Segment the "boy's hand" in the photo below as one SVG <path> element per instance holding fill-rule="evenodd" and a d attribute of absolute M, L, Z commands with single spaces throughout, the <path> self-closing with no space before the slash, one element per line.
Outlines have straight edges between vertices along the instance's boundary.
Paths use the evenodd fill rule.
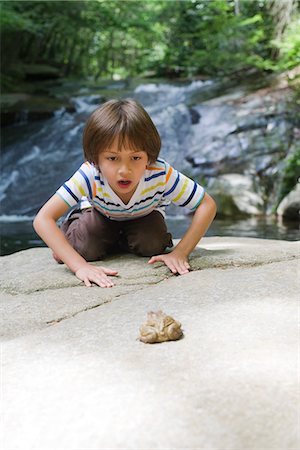
<path fill-rule="evenodd" d="M 76 270 L 75 274 L 77 278 L 84 282 L 87 287 L 92 287 L 91 281 L 101 287 L 112 287 L 114 284 L 107 275 L 115 276 L 119 273 L 117 271 L 107 268 L 99 266 L 94 266 L 87 263 Z"/>
<path fill-rule="evenodd" d="M 187 257 L 183 255 L 178 252 L 176 252 L 176 249 L 171 252 L 167 254 L 163 254 L 151 257 L 147 263 L 152 264 L 156 262 L 162 262 L 175 274 L 177 273 L 181 275 L 188 273 L 190 268 Z"/>

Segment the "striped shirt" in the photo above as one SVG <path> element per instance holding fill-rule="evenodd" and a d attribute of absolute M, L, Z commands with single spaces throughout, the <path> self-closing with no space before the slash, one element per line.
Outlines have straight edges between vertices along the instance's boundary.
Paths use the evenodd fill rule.
<path fill-rule="evenodd" d="M 126 205 L 111 188 L 101 171 L 89 162 L 83 163 L 77 172 L 57 190 L 57 194 L 66 202 L 68 206 L 72 207 L 79 203 L 81 209 L 93 206 L 101 213 L 110 219 L 120 221 L 134 219 L 147 215 L 154 210 L 159 210 L 165 217 L 165 207 L 171 203 L 182 207 L 186 207 L 193 211 L 199 206 L 204 196 L 205 191 L 202 186 L 187 177 L 172 167 L 164 160 L 158 159 L 156 162 L 147 167 L 136 189 L 129 202 Z"/>

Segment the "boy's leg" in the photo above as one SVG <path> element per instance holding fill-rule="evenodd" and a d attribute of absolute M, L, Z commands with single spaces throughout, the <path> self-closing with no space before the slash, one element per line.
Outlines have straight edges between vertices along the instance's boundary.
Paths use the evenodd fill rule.
<path fill-rule="evenodd" d="M 117 244 L 119 237 L 119 228 L 117 223 L 105 217 L 93 208 L 89 208 L 79 211 L 75 211 L 70 216 L 61 226 L 61 229 L 68 241 L 76 251 L 88 261 L 95 261 L 101 259 Z"/>
<path fill-rule="evenodd" d="M 150 214 L 139 219 L 129 220 L 122 223 L 122 227 L 125 240 L 126 238 L 128 250 L 133 253 L 143 256 L 153 256 L 161 253 L 168 247 L 173 247 L 172 236 L 168 231 L 164 218 L 160 212 L 156 211 L 152 211 Z"/>

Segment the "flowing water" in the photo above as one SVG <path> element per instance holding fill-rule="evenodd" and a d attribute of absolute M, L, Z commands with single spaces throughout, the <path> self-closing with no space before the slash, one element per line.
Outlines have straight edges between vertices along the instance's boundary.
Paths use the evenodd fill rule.
<path fill-rule="evenodd" d="M 71 99 L 77 112 L 69 113 L 62 109 L 52 119 L 29 123 L 25 122 L 6 128 L 3 134 L 3 147 L 1 159 L 0 201 L 1 205 L 0 225 L 1 229 L 1 255 L 9 254 L 22 249 L 44 245 L 32 229 L 32 220 L 38 210 L 60 185 L 74 173 L 83 161 L 81 139 L 85 120 L 102 100 L 100 95 L 80 95 Z M 130 95 L 140 101 L 150 114 L 161 135 L 163 144 L 161 155 L 177 168 L 186 172 L 191 172 L 187 156 L 192 148 L 197 144 L 194 130 L 200 118 L 201 106 L 192 109 L 188 106 L 190 97 L 206 89 L 212 82 L 197 81 L 189 84 L 178 86 L 166 84 L 144 84 L 137 87 Z M 294 224 L 280 224 L 274 219 L 268 218 L 260 219 L 252 218 L 243 220 L 225 219 L 217 219 L 209 231 L 208 235 L 220 235 L 245 236 L 293 240 L 298 239 L 298 231 Z M 182 235 L 192 219 L 177 208 L 170 207 L 168 225 L 175 239 Z M 210 125 L 212 138 L 214 122 L 212 117 Z M 116 95 L 122 96 L 121 92 Z"/>

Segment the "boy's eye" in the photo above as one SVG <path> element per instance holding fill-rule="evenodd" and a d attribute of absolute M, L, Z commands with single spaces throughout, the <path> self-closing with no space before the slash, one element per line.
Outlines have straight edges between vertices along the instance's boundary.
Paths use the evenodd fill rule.
<path fill-rule="evenodd" d="M 106 158 L 110 161 L 116 161 L 117 159 L 117 157 L 115 156 L 110 156 Z"/>
<path fill-rule="evenodd" d="M 142 158 L 138 156 L 133 156 L 133 160 L 136 161 L 140 160 Z"/>

